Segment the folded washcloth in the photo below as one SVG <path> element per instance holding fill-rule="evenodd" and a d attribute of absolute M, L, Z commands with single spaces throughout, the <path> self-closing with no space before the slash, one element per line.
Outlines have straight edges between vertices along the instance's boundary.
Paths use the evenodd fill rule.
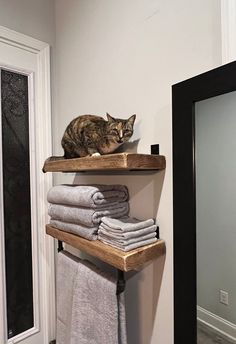
<path fill-rule="evenodd" d="M 109 205 L 117 204 L 118 202 L 122 202 L 127 201 L 129 196 L 127 187 L 123 185 L 105 185 L 96 184 L 92 185 L 60 185 L 52 187 L 49 191 L 47 195 L 47 200 L 51 203 L 69 205 L 85 207 L 93 208 L 102 207 Z"/>
<path fill-rule="evenodd" d="M 98 232 L 98 239 L 100 240 L 104 239 L 105 240 L 111 241 L 119 245 L 126 246 L 131 244 L 134 243 L 149 239 L 157 237 L 156 236 L 156 232 L 153 232 L 148 234 L 135 237 L 128 239 L 121 239 L 113 236 L 106 232 L 105 232 L 101 229 L 99 229 Z"/>
<path fill-rule="evenodd" d="M 119 230 L 111 228 L 108 226 L 106 226 L 102 221 L 99 226 L 99 231 L 104 234 L 108 235 L 113 239 L 123 239 L 125 240 L 142 236 L 152 233 L 156 233 L 157 226 L 155 225 L 154 225 L 144 228 L 137 230 L 127 232 L 123 232 Z"/>
<path fill-rule="evenodd" d="M 98 226 L 92 227 L 88 227 L 82 224 L 77 224 L 65 222 L 57 220 L 52 219 L 51 218 L 50 223 L 52 226 L 64 231 L 75 234 L 84 238 L 88 240 L 96 240 L 97 238 L 97 236 Z"/>
<path fill-rule="evenodd" d="M 98 236 L 98 239 L 102 242 L 109 245 L 126 252 L 143 246 L 153 243 L 157 241 L 157 238 L 145 239 L 147 240 L 138 241 L 138 242 L 126 245 L 121 245 L 123 244 L 118 243 L 114 240 L 111 240 L 105 239 L 102 237 Z"/>
<path fill-rule="evenodd" d="M 69 206 L 57 204 L 49 204 L 48 214 L 50 215 L 53 220 L 59 220 L 65 222 L 80 224 L 83 224 L 90 227 L 93 227 L 97 225 L 101 222 L 101 218 L 105 216 L 107 217 L 111 216 L 115 218 L 118 218 L 128 214 L 129 210 L 129 206 L 128 202 L 122 202 L 115 205 L 100 209 L 92 209 L 88 208 L 76 207 Z"/>
<path fill-rule="evenodd" d="M 111 218 L 104 216 L 102 219 L 102 224 L 104 224 L 114 230 L 116 230 L 122 232 L 126 232 L 139 230 L 150 226 L 154 225 L 154 221 L 153 219 L 141 220 L 127 216 L 121 217 L 119 219 L 115 218 Z"/>
<path fill-rule="evenodd" d="M 72 322 L 71 335 L 73 339 L 70 344 L 127 344 L 126 331 L 126 326 L 124 302 L 124 297 L 117 298 L 116 292 L 117 290 L 117 280 L 111 275 L 102 271 L 88 261 L 81 261 L 78 267 L 78 272 L 75 278 L 74 291 L 72 310 Z"/>

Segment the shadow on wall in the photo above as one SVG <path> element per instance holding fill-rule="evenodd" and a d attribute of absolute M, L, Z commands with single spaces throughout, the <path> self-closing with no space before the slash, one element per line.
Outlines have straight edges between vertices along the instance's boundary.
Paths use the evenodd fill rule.
<path fill-rule="evenodd" d="M 159 297 L 160 293 L 161 285 L 163 274 L 166 256 L 166 254 L 156 259 L 153 263 L 153 326 L 154 324 L 156 314 Z"/>
<path fill-rule="evenodd" d="M 165 261 L 165 255 L 157 259 L 138 272 L 130 272 L 126 274 L 127 286 L 125 293 L 126 301 L 127 328 L 128 342 L 130 344 L 150 344 L 152 336 L 155 319 L 156 311 L 158 303 Z"/>

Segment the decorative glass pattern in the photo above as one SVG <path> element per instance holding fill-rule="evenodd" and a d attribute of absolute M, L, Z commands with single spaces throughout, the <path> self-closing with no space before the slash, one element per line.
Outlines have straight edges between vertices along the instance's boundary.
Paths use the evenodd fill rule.
<path fill-rule="evenodd" d="M 32 259 L 31 234 L 31 215 L 30 192 L 29 137 L 29 129 L 28 118 L 29 114 L 28 103 L 28 77 L 23 75 L 6 70 L 1 70 L 1 97 L 2 119 L 3 181 L 5 245 L 6 271 L 7 311 L 8 335 L 8 339 L 34 326 L 33 313 Z"/>

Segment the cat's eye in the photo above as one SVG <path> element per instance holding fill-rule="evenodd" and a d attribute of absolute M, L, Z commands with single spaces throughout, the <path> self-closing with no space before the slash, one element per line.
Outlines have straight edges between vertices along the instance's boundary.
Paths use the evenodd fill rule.
<path fill-rule="evenodd" d="M 126 136 L 133 134 L 132 133 L 132 131 L 130 130 L 124 130 L 124 134 L 123 132 L 124 136 Z"/>
<path fill-rule="evenodd" d="M 116 134 L 118 134 L 118 130 L 117 129 L 113 129 L 112 128 L 111 133 Z"/>

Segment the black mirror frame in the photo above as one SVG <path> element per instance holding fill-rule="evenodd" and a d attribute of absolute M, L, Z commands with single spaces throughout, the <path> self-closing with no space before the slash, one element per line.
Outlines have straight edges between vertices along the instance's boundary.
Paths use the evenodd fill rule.
<path fill-rule="evenodd" d="M 236 62 L 232 62 L 172 86 L 173 152 L 173 206 L 174 228 L 174 338 L 174 344 L 180 344 L 189 343 L 193 344 L 197 343 L 196 294 L 196 211 L 195 178 L 195 103 L 199 101 L 234 91 L 236 91 Z"/>

